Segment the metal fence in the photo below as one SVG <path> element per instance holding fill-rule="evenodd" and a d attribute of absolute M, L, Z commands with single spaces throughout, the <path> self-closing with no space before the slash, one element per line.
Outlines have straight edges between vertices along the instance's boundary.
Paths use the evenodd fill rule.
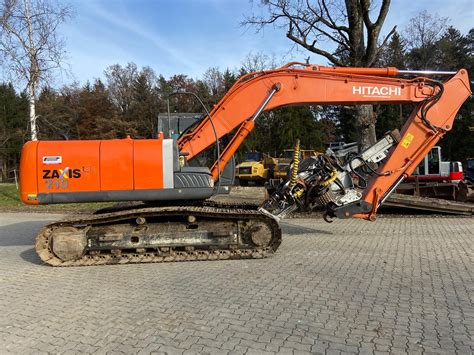
<path fill-rule="evenodd" d="M 18 170 L 16 169 L 11 169 L 6 171 L 1 168 L 0 169 L 0 183 L 15 183 L 17 189 L 19 188 L 18 181 Z"/>

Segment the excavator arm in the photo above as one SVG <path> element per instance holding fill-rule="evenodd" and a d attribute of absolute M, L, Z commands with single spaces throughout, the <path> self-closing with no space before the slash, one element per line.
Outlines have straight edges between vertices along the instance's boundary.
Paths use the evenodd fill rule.
<path fill-rule="evenodd" d="M 235 130 L 233 137 L 220 153 L 218 158 L 211 168 L 213 179 L 217 180 L 224 167 L 254 126 L 255 121 L 261 112 L 289 105 L 345 105 L 376 104 L 417 104 L 400 132 L 394 132 L 364 154 L 358 156 L 344 168 L 344 163 L 333 157 L 325 157 L 326 163 L 334 172 L 333 183 L 325 185 L 324 193 L 312 197 L 307 195 L 310 189 L 325 179 L 320 175 L 317 180 L 307 171 L 299 172 L 304 175 L 293 182 L 288 181 L 270 201 L 268 209 L 262 210 L 281 218 L 298 205 L 314 203 L 315 198 L 328 210 L 330 216 L 374 219 L 377 208 L 403 178 L 409 176 L 427 153 L 445 133 L 451 129 L 457 112 L 470 93 L 469 79 L 465 68 L 455 72 L 433 72 L 427 74 L 438 75 L 449 75 L 448 79 L 441 82 L 426 76 L 404 79 L 400 75 L 412 75 L 418 72 L 399 71 L 395 68 L 342 68 L 290 63 L 279 69 L 249 74 L 241 78 L 229 91 L 204 120 L 191 131 L 180 137 L 179 142 L 180 152 L 190 160 L 213 144 L 223 136 Z M 356 174 L 359 167 L 372 171 L 364 186 L 354 189 L 355 182 L 348 176 Z M 316 174 L 314 163 L 312 174 Z M 304 196 L 305 202 L 300 201 Z"/>

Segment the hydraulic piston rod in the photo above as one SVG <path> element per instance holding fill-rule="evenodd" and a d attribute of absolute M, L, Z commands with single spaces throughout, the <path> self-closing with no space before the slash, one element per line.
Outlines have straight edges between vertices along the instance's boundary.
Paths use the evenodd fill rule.
<path fill-rule="evenodd" d="M 457 71 L 441 71 L 421 70 L 398 70 L 398 74 L 401 75 L 425 75 L 429 76 L 434 75 L 455 75 Z"/>
<path fill-rule="evenodd" d="M 280 83 L 276 83 L 273 87 L 272 89 L 269 93 L 267 97 L 254 115 L 251 119 L 254 122 L 263 111 L 271 99 L 275 94 L 275 93 L 281 89 L 281 85 Z"/>
<path fill-rule="evenodd" d="M 216 163 L 212 166 L 211 171 L 214 180 L 214 182 L 219 175 L 219 169 L 222 170 L 243 141 L 253 129 L 255 124 L 255 121 L 263 111 L 270 101 L 273 96 L 281 89 L 281 83 L 276 83 L 272 88 L 263 102 L 256 112 L 253 116 L 242 123 L 238 130 L 234 135 L 232 139 L 221 154 Z"/>

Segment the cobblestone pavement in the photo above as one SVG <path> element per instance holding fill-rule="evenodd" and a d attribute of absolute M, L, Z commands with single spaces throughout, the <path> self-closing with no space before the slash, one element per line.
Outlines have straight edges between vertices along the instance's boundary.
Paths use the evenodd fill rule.
<path fill-rule="evenodd" d="M 289 219 L 283 223 L 284 235 L 282 246 L 274 257 L 263 260 L 200 262 L 71 268 L 54 268 L 42 265 L 33 250 L 34 234 L 52 215 L 4 213 L 0 218 L 0 353 L 151 353 L 230 353 L 234 354 L 303 353 L 451 353 L 466 354 L 474 352 L 474 264 L 473 260 L 474 218 L 381 218 L 375 223 L 355 220 L 339 221 L 327 225 L 323 220 Z"/>

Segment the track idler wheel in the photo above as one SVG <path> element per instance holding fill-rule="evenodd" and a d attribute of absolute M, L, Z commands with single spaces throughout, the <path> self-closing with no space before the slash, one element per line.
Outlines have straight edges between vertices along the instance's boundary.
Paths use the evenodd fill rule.
<path fill-rule="evenodd" d="M 267 247 L 270 243 L 272 236 L 272 232 L 269 226 L 262 222 L 255 222 L 249 226 L 247 232 L 250 236 L 251 241 L 252 240 L 253 244 L 259 247 Z"/>
<path fill-rule="evenodd" d="M 70 261 L 77 260 L 83 257 L 86 249 L 87 243 L 86 234 L 86 230 L 79 230 L 73 227 L 58 227 L 52 231 L 51 242 L 51 249 L 54 254 L 59 258 L 64 261 Z"/>

